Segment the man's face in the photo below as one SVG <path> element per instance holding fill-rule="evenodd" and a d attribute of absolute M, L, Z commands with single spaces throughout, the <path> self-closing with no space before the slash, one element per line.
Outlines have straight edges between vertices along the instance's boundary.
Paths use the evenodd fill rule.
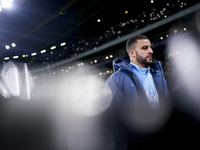
<path fill-rule="evenodd" d="M 151 44 L 149 40 L 147 39 L 139 39 L 141 40 L 137 40 L 137 45 L 136 43 L 135 50 L 136 54 L 135 56 L 136 60 L 136 64 L 143 68 L 147 68 L 148 66 L 152 64 L 152 58 L 153 50 L 151 48 Z"/>

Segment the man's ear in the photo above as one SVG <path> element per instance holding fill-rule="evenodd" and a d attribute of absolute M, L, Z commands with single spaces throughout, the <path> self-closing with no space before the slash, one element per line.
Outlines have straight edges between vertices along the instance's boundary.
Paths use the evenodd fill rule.
<path fill-rule="evenodd" d="M 136 51 L 134 50 L 129 50 L 129 56 L 133 58 L 134 57 L 136 57 Z"/>

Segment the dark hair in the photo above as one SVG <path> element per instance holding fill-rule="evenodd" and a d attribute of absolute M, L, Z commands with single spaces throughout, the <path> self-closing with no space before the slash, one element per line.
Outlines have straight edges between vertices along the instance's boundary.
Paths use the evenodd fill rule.
<path fill-rule="evenodd" d="M 126 43 L 126 50 L 128 54 L 129 52 L 130 49 L 135 49 L 135 44 L 136 44 L 138 39 L 150 39 L 144 35 L 137 35 L 135 36 L 134 36 L 128 39 Z"/>

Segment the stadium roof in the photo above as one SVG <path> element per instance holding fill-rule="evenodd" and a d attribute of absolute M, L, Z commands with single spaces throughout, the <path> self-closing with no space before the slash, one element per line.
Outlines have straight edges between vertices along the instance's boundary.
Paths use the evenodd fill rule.
<path fill-rule="evenodd" d="M 157 0 L 139 0 L 141 1 L 125 0 L 122 1 L 114 0 L 48 0 L 13 0 L 11 9 L 3 8 L 0 12 L 0 47 L 1 57 L 12 55 L 16 55 L 29 54 L 33 52 L 41 51 L 43 49 L 50 49 L 51 46 L 58 45 L 65 41 L 67 45 L 71 45 L 79 41 L 95 36 L 100 33 L 105 31 L 120 22 L 123 22 L 132 19 L 134 20 L 143 17 L 150 17 L 147 12 L 156 11 L 155 9 L 169 7 L 173 4 L 170 0 L 165 0 L 161 1 Z M 194 1 L 184 0 L 183 1 L 177 0 L 175 5 L 179 4 L 186 8 L 198 2 L 198 0 Z M 9 50 L 4 47 L 7 45 L 11 46 Z M 10 45 L 13 43 L 17 44 L 14 48 Z"/>

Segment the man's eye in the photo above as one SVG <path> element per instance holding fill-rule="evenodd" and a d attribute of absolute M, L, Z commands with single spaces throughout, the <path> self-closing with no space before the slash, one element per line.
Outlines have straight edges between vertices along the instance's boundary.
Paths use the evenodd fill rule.
<path fill-rule="evenodd" d="M 145 47 L 141 48 L 143 49 L 147 49 L 146 45 Z"/>

